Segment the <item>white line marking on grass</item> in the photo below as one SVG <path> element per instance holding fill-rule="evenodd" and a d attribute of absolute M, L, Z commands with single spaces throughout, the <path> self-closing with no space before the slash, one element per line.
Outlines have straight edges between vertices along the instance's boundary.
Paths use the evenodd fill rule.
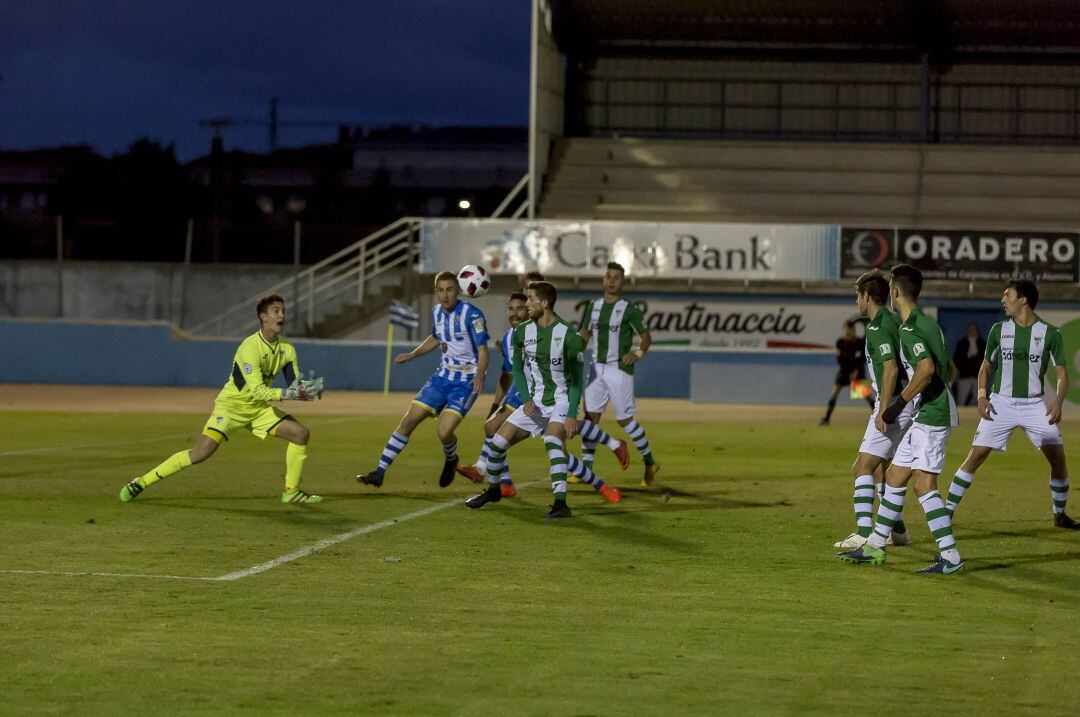
<path fill-rule="evenodd" d="M 447 508 L 464 504 L 464 499 L 457 498 L 392 518 L 364 526 L 317 542 L 271 560 L 237 571 L 214 577 L 182 576 L 146 574 L 63 571 L 0 569 L 1 574 L 28 574 L 133 578 L 150 578 L 172 580 L 188 580 L 217 582 L 234 581 L 267 571 L 287 563 L 310 555 L 342 542 L 411 520 L 438 512 Z M 518 485 L 518 489 L 525 489 L 542 481 L 533 481 Z"/>
<path fill-rule="evenodd" d="M 464 499 L 455 499 L 390 519 L 358 528 L 320 541 L 269 561 L 238 571 L 219 576 L 213 579 L 220 581 L 233 581 L 254 575 L 307 556 L 329 547 L 372 532 L 437 512 L 464 503 Z M 534 481 L 517 486 L 522 490 L 540 481 Z"/>

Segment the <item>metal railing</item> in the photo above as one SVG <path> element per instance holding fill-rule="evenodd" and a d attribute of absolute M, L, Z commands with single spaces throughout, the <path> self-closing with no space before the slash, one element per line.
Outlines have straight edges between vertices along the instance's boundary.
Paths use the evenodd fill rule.
<path fill-rule="evenodd" d="M 217 316 L 191 328 L 191 332 L 198 335 L 239 336 L 248 333 L 252 326 L 252 311 L 260 297 L 274 293 L 283 295 L 291 308 L 288 313 L 294 336 L 310 332 L 328 308 L 336 308 L 344 302 L 340 300 L 351 292 L 355 292 L 353 299 L 343 303 L 364 304 L 371 281 L 394 268 L 407 267 L 405 282 L 411 285 L 419 252 L 419 232 L 422 219 L 414 217 L 403 217 L 299 272 L 231 306 Z M 527 211 L 529 175 L 525 173 L 494 211 L 490 218 L 498 218 L 520 198 L 510 218 L 519 219 Z M 298 320 L 302 315 L 305 319 L 302 326 Z"/>
<path fill-rule="evenodd" d="M 305 325 L 302 329 L 294 322 L 293 334 L 302 334 L 310 330 L 329 308 L 336 308 L 351 292 L 354 303 L 363 304 L 372 280 L 398 267 L 407 267 L 405 283 L 411 283 L 419 251 L 420 218 L 404 217 L 325 258 L 317 263 L 233 305 L 217 316 L 192 328 L 192 333 L 235 337 L 251 332 L 253 323 L 252 311 L 260 297 L 273 293 L 284 296 L 290 307 L 291 321 L 298 322 L 300 316 L 304 317 Z"/>
<path fill-rule="evenodd" d="M 501 218 L 503 213 L 520 194 L 527 188 L 529 180 L 529 175 L 527 172 L 510 191 L 494 211 L 490 218 Z M 524 198 L 510 216 L 510 218 L 519 219 L 525 212 L 528 206 L 528 193 L 526 190 Z"/>

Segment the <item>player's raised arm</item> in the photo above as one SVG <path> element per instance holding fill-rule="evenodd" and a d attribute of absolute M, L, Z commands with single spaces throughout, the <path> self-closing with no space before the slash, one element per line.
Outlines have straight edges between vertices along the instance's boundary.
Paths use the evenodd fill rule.
<path fill-rule="evenodd" d="M 395 364 L 402 364 L 429 353 L 439 347 L 440 343 L 438 339 L 434 336 L 428 336 L 424 341 L 410 352 L 398 355 L 395 359 Z"/>

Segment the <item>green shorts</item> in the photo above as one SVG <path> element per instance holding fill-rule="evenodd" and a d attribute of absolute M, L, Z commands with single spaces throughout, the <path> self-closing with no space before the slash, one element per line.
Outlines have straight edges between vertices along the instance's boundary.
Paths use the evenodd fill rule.
<path fill-rule="evenodd" d="M 228 440 L 230 434 L 234 429 L 241 428 L 249 430 L 252 434 L 261 439 L 273 434 L 274 429 L 283 421 L 293 417 L 275 406 L 261 407 L 253 407 L 249 409 L 241 409 L 215 402 L 213 411 L 203 430 L 203 434 L 211 438 L 219 443 L 223 440 Z"/>

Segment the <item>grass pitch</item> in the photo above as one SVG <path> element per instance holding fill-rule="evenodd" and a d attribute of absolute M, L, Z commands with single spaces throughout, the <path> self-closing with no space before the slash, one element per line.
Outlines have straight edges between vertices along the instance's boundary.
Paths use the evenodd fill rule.
<path fill-rule="evenodd" d="M 334 544 L 323 550 L 230 582 L 181 578 L 222 576 L 273 560 L 319 541 L 471 495 L 476 487 L 460 478 L 446 491 L 436 487 L 441 455 L 429 424 L 420 430 L 378 491 L 357 485 L 351 476 L 372 466 L 406 399 L 386 415 L 298 415 L 314 432 L 303 487 L 328 496 L 321 506 L 297 507 L 278 503 L 285 443 L 238 435 L 207 462 L 160 483 L 126 506 L 115 497 L 123 483 L 193 442 L 207 413 L 179 414 L 7 412 L 0 435 L 0 594 L 2 598 L 0 713 L 546 715 L 681 714 L 1073 714 L 1080 692 L 1071 676 L 1080 630 L 1074 607 L 1080 584 L 1080 535 L 1051 528 L 1046 465 L 1022 435 L 1015 434 L 1008 454 L 991 456 L 959 511 L 956 531 L 968 568 L 954 577 L 915 576 L 936 551 L 915 500 L 904 510 L 915 544 L 890 550 L 884 567 L 845 565 L 835 558 L 832 543 L 852 531 L 849 470 L 866 419 L 860 410 L 839 411 L 832 427 L 816 427 L 817 409 L 716 409 L 713 420 L 679 421 L 643 406 L 641 418 L 663 467 L 656 489 L 639 490 L 640 460 L 622 474 L 608 453 L 597 461 L 602 476 L 624 489 L 624 503 L 609 506 L 580 485 L 571 494 L 572 520 L 547 522 L 546 458 L 538 441 L 510 452 L 516 482 L 541 481 L 511 499 L 475 512 L 454 505 Z M 947 473 L 956 468 L 966 452 L 977 419 L 967 410 L 951 442 Z M 472 416 L 461 433 L 463 458 L 480 449 L 480 421 Z M 1069 450 L 1076 448 L 1076 418 L 1064 426 Z"/>

